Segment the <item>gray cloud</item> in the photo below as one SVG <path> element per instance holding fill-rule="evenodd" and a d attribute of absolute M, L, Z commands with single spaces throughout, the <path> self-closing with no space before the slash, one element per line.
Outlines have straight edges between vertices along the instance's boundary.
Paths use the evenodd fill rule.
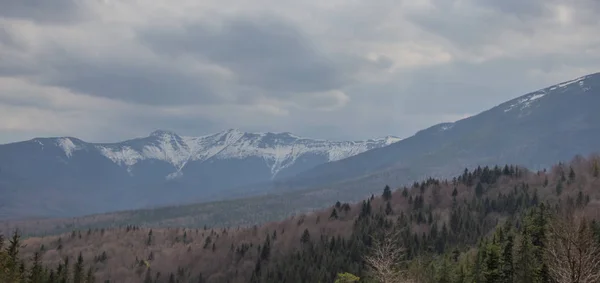
<path fill-rule="evenodd" d="M 85 16 L 89 16 L 82 7 L 84 3 L 83 1 L 73 0 L 20 0 L 16 1 L 10 0 L 2 0 L 0 3 L 0 17 L 30 20 L 42 23 L 71 23 L 83 20 Z"/>
<path fill-rule="evenodd" d="M 522 19 L 546 17 L 553 15 L 552 6 L 561 5 L 565 5 L 568 7 L 572 7 L 574 11 L 579 16 L 573 19 L 579 21 L 588 20 L 580 16 L 588 16 L 592 15 L 596 12 L 600 11 L 600 2 L 593 0 L 579 0 L 566 2 L 562 0 L 526 0 L 528 1 L 512 0 L 497 1 L 491 0 L 484 0 L 476 1 L 472 0 L 473 4 L 492 9 L 503 14 L 516 16 Z"/>
<path fill-rule="evenodd" d="M 515 15 L 521 17 L 538 17 L 543 15 L 547 13 L 547 10 L 544 5 L 548 3 L 552 2 L 552 0 L 531 0 L 527 1 L 513 0 L 496 1 L 492 0 L 483 0 L 476 2 L 473 3 L 479 5 L 497 10 L 499 12 L 506 14 Z"/>
<path fill-rule="evenodd" d="M 205 23 L 197 23 L 185 26 L 180 30 L 165 30 L 150 28 L 140 32 L 140 37 L 143 42 L 156 51 L 171 56 L 178 56 L 187 53 L 223 66 L 233 71 L 240 83 L 258 87 L 264 90 L 283 93 L 324 91 L 338 88 L 344 85 L 344 73 L 326 56 L 322 54 L 311 44 L 311 40 L 293 25 L 278 18 L 264 15 L 260 17 L 241 17 L 229 20 L 218 27 L 211 26 Z"/>
<path fill-rule="evenodd" d="M 556 22 L 561 12 L 565 13 L 571 27 L 580 25 L 593 26 L 600 26 L 600 21 L 597 16 L 600 11 L 600 2 L 595 0 L 580 0 L 567 2 L 560 0 L 529 0 L 525 1 L 513 0 L 496 1 L 492 0 L 473 0 L 463 1 L 447 0 L 433 0 L 434 9 L 407 14 L 407 19 L 428 32 L 442 37 L 463 50 L 477 50 L 482 48 L 504 44 L 511 40 L 521 40 L 527 38 L 531 38 L 540 33 L 551 33 L 551 30 L 556 30 L 556 34 L 565 32 L 561 26 Z M 564 11 L 559 11 L 560 6 L 566 8 Z M 522 38 L 515 38 L 518 34 Z"/>
<path fill-rule="evenodd" d="M 112 61 L 106 62 L 89 60 L 63 53 L 55 52 L 44 61 L 53 69 L 58 70 L 57 72 L 47 73 L 39 77 L 38 82 L 43 84 L 64 87 L 71 90 L 92 95 L 121 100 L 129 102 L 156 105 L 168 105 L 192 103 L 217 103 L 225 99 L 218 95 L 213 88 L 213 80 L 219 80 L 218 76 L 210 73 L 196 74 L 169 65 L 155 64 L 150 64 L 142 62 L 124 62 Z"/>
<path fill-rule="evenodd" d="M 517 1 L 467 0 L 395 1 L 391 0 L 326 2 L 257 0 L 246 3 L 233 0 L 177 0 L 167 5 L 159 2 L 58 0 L 54 1 L 0 1 L 0 120 L 8 121 L 0 131 L 5 139 L 17 139 L 27 135 L 73 135 L 89 140 L 109 141 L 146 134 L 159 127 L 190 135 L 202 134 L 232 127 L 260 131 L 290 131 L 302 135 L 335 139 L 360 139 L 392 134 L 406 136 L 438 122 L 455 120 L 484 110 L 507 100 L 548 85 L 600 70 L 600 40 L 596 35 L 600 27 L 600 2 L 593 0 L 539 0 Z M 10 87 L 2 80 L 10 77 Z"/>

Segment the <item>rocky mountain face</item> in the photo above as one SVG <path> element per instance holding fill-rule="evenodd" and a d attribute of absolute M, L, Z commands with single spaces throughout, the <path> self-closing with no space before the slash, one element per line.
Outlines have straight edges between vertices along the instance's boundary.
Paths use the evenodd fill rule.
<path fill-rule="evenodd" d="M 517 164 L 533 169 L 542 169 L 561 161 L 568 161 L 576 155 L 586 155 L 600 152 L 600 73 L 595 73 L 532 92 L 501 104 L 477 115 L 452 123 L 442 123 L 423 130 L 410 137 L 386 147 L 375 149 L 341 160 L 317 166 L 274 185 L 272 189 L 279 190 L 294 188 L 326 188 L 330 191 L 334 188 L 344 192 L 344 196 L 348 198 L 361 199 L 371 189 L 378 192 L 385 184 L 394 185 L 403 185 L 429 176 L 442 177 L 450 177 L 458 174 L 457 168 L 472 168 L 480 165 Z"/>
<path fill-rule="evenodd" d="M 214 200 L 228 195 L 230 189 L 253 183 L 266 182 L 299 173 L 322 163 L 339 160 L 368 150 L 388 145 L 400 139 L 389 137 L 364 141 L 350 141 L 340 142 L 302 138 L 289 133 L 247 133 L 232 129 L 218 133 L 199 137 L 182 136 L 166 131 L 155 131 L 147 137 L 109 144 L 88 143 L 73 137 L 39 138 L 22 142 L 0 145 L 0 188 L 8 197 L 3 201 L 20 205 L 0 204 L 0 210 L 5 215 L 15 215 L 22 205 L 34 203 L 49 211 L 43 215 L 69 215 L 170 204 L 191 201 Z"/>

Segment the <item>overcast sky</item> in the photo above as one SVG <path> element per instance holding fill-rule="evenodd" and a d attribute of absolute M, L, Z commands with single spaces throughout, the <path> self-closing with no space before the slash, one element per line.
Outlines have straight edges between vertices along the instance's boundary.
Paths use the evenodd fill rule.
<path fill-rule="evenodd" d="M 600 0 L 586 0 L 251 0 L 0 0 L 0 144 L 40 136 L 75 136 L 88 141 L 114 141 L 146 135 L 156 129 L 171 130 L 183 135 L 200 135 L 232 128 L 248 131 L 288 131 L 303 136 L 341 140 L 355 140 L 388 135 L 406 137 L 425 127 L 473 115 L 507 100 L 552 84 L 600 71 Z"/>

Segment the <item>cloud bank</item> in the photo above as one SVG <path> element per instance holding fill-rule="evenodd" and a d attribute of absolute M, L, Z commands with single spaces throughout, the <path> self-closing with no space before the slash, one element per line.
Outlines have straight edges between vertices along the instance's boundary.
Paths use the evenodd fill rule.
<path fill-rule="evenodd" d="M 593 0 L 562 1 L 558 0 L 499 1 L 487 0 L 430 0 L 318 1 L 258 0 L 254 1 L 212 0 L 137 1 L 133 0 L 22 0 L 0 2 L 0 142 L 10 142 L 40 136 L 75 136 L 91 141 L 112 141 L 144 135 L 157 128 L 172 130 L 187 135 L 199 135 L 230 128 L 252 131 L 288 131 L 307 136 L 335 139 L 361 139 L 386 135 L 408 136 L 420 129 L 440 122 L 457 120 L 538 88 L 600 70 L 600 17 L 600 2 Z"/>

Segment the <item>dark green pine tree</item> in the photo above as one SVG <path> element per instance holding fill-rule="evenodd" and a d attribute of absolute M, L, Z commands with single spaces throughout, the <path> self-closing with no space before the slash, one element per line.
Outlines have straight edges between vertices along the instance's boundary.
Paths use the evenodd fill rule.
<path fill-rule="evenodd" d="M 365 201 L 363 201 L 362 208 L 361 207 L 360 217 L 365 217 L 370 215 L 371 213 L 371 201 L 369 200 Z"/>
<path fill-rule="evenodd" d="M 582 208 L 584 205 L 585 199 L 583 195 L 583 192 L 581 191 L 579 191 L 577 197 L 576 201 L 576 205 L 578 208 Z"/>
<path fill-rule="evenodd" d="M 87 271 L 86 278 L 86 283 L 95 283 L 95 278 L 93 272 L 92 267 L 89 267 Z"/>
<path fill-rule="evenodd" d="M 501 282 L 506 283 L 510 283 L 514 282 L 514 272 L 513 257 L 514 237 L 511 233 L 507 237 L 502 253 L 502 264 L 501 275 L 502 279 Z"/>
<path fill-rule="evenodd" d="M 387 201 L 391 200 L 392 196 L 392 193 L 390 187 L 387 185 L 386 185 L 383 191 L 382 198 L 385 200 L 383 201 Z"/>
<path fill-rule="evenodd" d="M 67 256 L 65 256 L 63 260 L 63 266 L 62 271 L 59 275 L 59 282 L 63 283 L 67 283 L 70 282 L 70 276 L 69 261 L 69 257 Z"/>
<path fill-rule="evenodd" d="M 48 278 L 47 283 L 56 283 L 57 281 L 56 277 L 55 272 L 54 270 L 50 270 L 50 272 Z"/>
<path fill-rule="evenodd" d="M 571 166 L 570 168 L 569 177 L 569 181 L 571 182 L 575 181 L 576 175 L 574 170 Z"/>
<path fill-rule="evenodd" d="M 27 275 L 27 271 L 25 266 L 25 262 L 24 261 L 20 261 L 19 266 L 18 273 L 18 277 L 20 281 L 17 282 L 25 282 L 28 276 Z"/>
<path fill-rule="evenodd" d="M 336 208 L 333 208 L 330 216 L 329 219 L 338 219 L 338 214 Z"/>
<path fill-rule="evenodd" d="M 563 189 L 563 185 L 562 181 L 559 181 L 556 186 L 556 195 L 559 196 L 562 194 Z"/>
<path fill-rule="evenodd" d="M 80 252 L 78 256 L 77 260 L 74 266 L 73 275 L 73 283 L 83 283 L 84 277 L 84 269 L 83 258 L 81 252 Z"/>
<path fill-rule="evenodd" d="M 264 261 L 269 259 L 271 250 L 271 243 L 270 236 L 268 233 L 267 236 L 261 250 L 260 257 L 260 259 Z"/>
<path fill-rule="evenodd" d="M 310 242 L 310 234 L 308 230 L 309 229 L 305 229 L 302 235 L 300 241 L 301 239 L 301 243 L 306 244 Z"/>
<path fill-rule="evenodd" d="M 146 244 L 149 246 L 152 244 L 153 236 L 153 232 L 151 228 L 148 233 Z"/>
<path fill-rule="evenodd" d="M 7 276 L 9 280 L 18 280 L 21 274 L 18 274 L 19 260 L 18 256 L 20 251 L 21 241 L 19 232 L 16 229 L 9 241 L 8 247 L 6 249 L 6 253 L 7 257 L 4 264 L 4 267 L 7 271 Z"/>
<path fill-rule="evenodd" d="M 41 265 L 41 256 L 39 252 L 35 252 L 32 261 L 32 265 L 28 279 L 30 282 L 35 283 L 42 283 L 43 277 L 43 269 Z"/>
<path fill-rule="evenodd" d="M 385 214 L 387 215 L 391 215 L 393 214 L 393 210 L 391 205 L 389 201 L 385 203 L 387 204 L 386 205 Z"/>
<path fill-rule="evenodd" d="M 486 254 L 484 266 L 485 266 L 484 273 L 484 278 L 485 278 L 484 282 L 489 283 L 497 283 L 501 282 L 500 257 L 500 248 L 496 242 L 496 239 L 492 243 L 488 244 Z"/>
<path fill-rule="evenodd" d="M 519 244 L 516 251 L 515 258 L 515 283 L 527 283 L 536 282 L 537 277 L 536 274 L 536 269 L 537 265 L 534 252 L 534 247 L 531 242 L 530 235 L 529 231 L 528 231 L 525 226 L 520 236 Z"/>
<path fill-rule="evenodd" d="M 480 242 L 477 251 L 477 255 L 475 259 L 475 261 L 473 265 L 471 277 L 472 277 L 474 282 L 483 282 L 484 278 L 484 270 L 485 256 L 487 255 L 486 248 L 487 243 L 483 242 Z"/>
<path fill-rule="evenodd" d="M 475 193 L 478 199 L 479 198 L 482 196 L 482 195 L 484 191 L 483 184 L 482 186 L 481 182 L 478 182 L 478 183 L 475 188 Z"/>
<path fill-rule="evenodd" d="M 452 268 L 450 264 L 447 256 L 444 256 L 442 259 L 437 271 L 437 283 L 452 283 L 451 274 L 452 272 Z"/>

